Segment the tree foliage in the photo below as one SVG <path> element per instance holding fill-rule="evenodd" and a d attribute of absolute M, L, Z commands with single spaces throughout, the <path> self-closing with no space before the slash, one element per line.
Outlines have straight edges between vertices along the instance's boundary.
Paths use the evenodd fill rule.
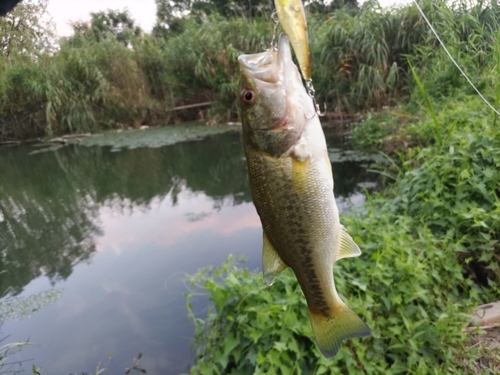
<path fill-rule="evenodd" d="M 37 55 L 49 49 L 53 41 L 54 33 L 53 25 L 50 20 L 48 15 L 47 8 L 48 0 L 25 0 L 6 16 L 0 18 L 0 56 L 7 58 L 14 54 L 20 54 L 26 56 L 30 56 Z"/>
<path fill-rule="evenodd" d="M 160 37 L 179 34 L 183 29 L 184 21 L 188 19 L 194 19 L 200 22 L 210 15 L 219 15 L 227 19 L 238 17 L 242 17 L 248 19 L 253 19 L 259 16 L 270 15 L 274 7 L 271 0 L 170 0 L 156 0 L 157 10 L 157 22 L 153 30 L 153 35 Z"/>
<path fill-rule="evenodd" d="M 121 10 L 113 10 L 109 9 L 105 11 L 91 13 L 91 20 L 88 22 L 76 22 L 72 23 L 74 34 L 73 41 L 77 41 L 81 37 L 98 42 L 106 40 L 113 39 L 125 44 L 126 45 L 130 45 L 133 38 L 142 35 L 142 30 L 137 25 L 127 9 Z"/>

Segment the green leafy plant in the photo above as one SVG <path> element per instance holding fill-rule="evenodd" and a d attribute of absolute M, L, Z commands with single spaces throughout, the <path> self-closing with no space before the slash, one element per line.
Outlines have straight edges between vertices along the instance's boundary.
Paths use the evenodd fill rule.
<path fill-rule="evenodd" d="M 197 355 L 191 374 L 246 374 L 277 373 L 317 374 L 330 373 L 375 374 L 398 373 L 446 374 L 451 372 L 465 373 L 462 363 L 478 356 L 475 350 L 465 350 L 466 336 L 460 331 L 467 323 L 467 313 L 473 303 L 480 302 L 480 289 L 467 279 L 456 259 L 453 243 L 447 238 L 437 238 L 424 225 L 418 225 L 409 217 L 392 215 L 379 209 L 378 199 L 370 201 L 369 208 L 361 217 L 350 217 L 344 224 L 365 253 L 358 259 L 340 261 L 333 267 L 337 288 L 348 304 L 364 318 L 374 334 L 369 339 L 347 341 L 332 362 L 323 358 L 315 345 L 307 314 L 305 300 L 291 271 L 281 275 L 272 287 L 264 288 L 261 276 L 238 267 L 230 259 L 219 269 L 206 268 L 190 278 L 192 285 L 201 287 L 213 304 L 204 319 L 194 312 L 192 300 L 200 294 L 195 289 L 187 295 L 189 316 L 193 319 L 196 329 L 194 345 Z"/>
<path fill-rule="evenodd" d="M 212 304 L 206 318 L 195 313 L 191 301 L 197 294 L 193 291 L 187 297 L 189 314 L 195 323 L 196 331 L 194 344 L 197 355 L 191 374 L 248 374 L 273 373 L 319 374 L 326 373 L 372 374 L 444 374 L 495 373 L 500 363 L 498 351 L 471 342 L 461 329 L 467 326 L 472 307 L 498 299 L 500 288 L 500 201 L 499 197 L 500 133 L 492 121 L 489 110 L 477 96 L 449 99 L 437 110 L 435 105 L 430 106 L 431 116 L 423 115 L 414 126 L 421 136 L 421 145 L 397 153 L 398 157 L 389 168 L 396 170 L 395 181 L 388 190 L 369 199 L 361 213 L 341 219 L 364 253 L 358 258 L 338 261 L 333 268 L 337 289 L 348 305 L 358 312 L 372 329 L 373 335 L 368 339 L 348 341 L 332 361 L 326 361 L 319 353 L 312 338 L 304 298 L 291 271 L 280 276 L 272 287 L 264 288 L 261 277 L 237 266 L 230 259 L 219 269 L 203 269 L 189 280 L 203 290 Z M 434 104 L 422 81 L 418 81 L 417 88 L 428 104 Z"/>

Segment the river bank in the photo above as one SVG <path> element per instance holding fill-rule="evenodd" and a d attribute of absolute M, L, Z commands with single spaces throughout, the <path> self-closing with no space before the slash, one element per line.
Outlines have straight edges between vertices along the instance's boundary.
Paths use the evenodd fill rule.
<path fill-rule="evenodd" d="M 277 373 L 292 368 L 295 373 L 311 373 L 394 374 L 401 373 L 438 374 L 483 372 L 495 373 L 500 365 L 498 353 L 478 336 L 472 340 L 463 330 L 471 323 L 470 317 L 474 306 L 498 300 L 500 295 L 498 245 L 500 234 L 500 205 L 498 184 L 500 180 L 500 136 L 496 127 L 496 118 L 477 96 L 464 96 L 441 104 L 438 111 L 430 108 L 400 130 L 400 138 L 414 140 L 406 147 L 400 147 L 385 157 L 392 162 L 379 172 L 392 182 L 385 191 L 371 195 L 362 210 L 353 215 L 341 217 L 341 221 L 364 253 L 358 258 L 341 260 L 335 264 L 334 272 L 337 288 L 347 304 L 367 322 L 373 333 L 372 338 L 348 341 L 332 361 L 324 360 L 313 341 L 305 302 L 292 272 L 282 274 L 271 288 L 263 287 L 261 275 L 250 273 L 230 259 L 220 268 L 203 269 L 189 278 L 194 288 L 187 301 L 189 314 L 198 328 L 195 343 L 197 355 L 191 374 L 207 372 L 250 374 L 263 372 Z M 370 145 L 382 145 L 387 137 L 387 114 L 382 114 L 358 126 L 354 139 L 372 136 Z M 201 292 L 213 304 L 207 315 L 192 308 L 191 304 Z"/>
<path fill-rule="evenodd" d="M 89 22 L 74 26 L 74 35 L 59 40 L 57 46 L 48 47 L 53 35 L 36 20 L 44 18 L 21 3 L 12 14 L 13 19 L 31 17 L 36 33 L 26 25 L 2 47 L 5 53 L 0 55 L 0 142 L 42 137 L 56 137 L 69 134 L 95 133 L 116 129 L 136 128 L 207 119 L 214 123 L 238 121 L 238 87 L 239 71 L 237 58 L 240 54 L 260 52 L 272 36 L 273 22 L 267 17 L 224 16 L 214 13 L 200 17 L 187 17 L 180 20 L 176 32 L 163 35 L 145 33 L 135 28 L 132 16 L 126 12 L 119 13 L 122 21 L 115 24 L 116 12 L 94 14 Z M 355 114 L 411 102 L 414 88 L 409 67 L 410 60 L 436 97 L 451 96 L 462 83 L 459 73 L 450 66 L 438 43 L 414 5 L 381 9 L 375 2 L 367 2 L 361 7 L 344 6 L 332 12 L 322 12 L 311 8 L 308 18 L 314 84 L 318 103 L 326 103 L 329 112 L 337 116 Z M 500 10 L 494 4 L 480 3 L 473 7 L 458 3 L 450 7 L 425 1 L 422 6 L 429 19 L 448 45 L 452 46 L 478 78 L 492 67 L 487 57 L 494 46 Z M 0 31 L 7 35 L 12 28 L 7 19 L 0 21 Z"/>

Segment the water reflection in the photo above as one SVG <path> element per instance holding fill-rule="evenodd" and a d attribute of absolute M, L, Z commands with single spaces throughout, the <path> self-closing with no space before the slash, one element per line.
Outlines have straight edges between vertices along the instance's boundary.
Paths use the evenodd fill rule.
<path fill-rule="evenodd" d="M 48 374 L 66 374 L 72 372 L 93 371 L 98 362 L 106 360 L 108 351 L 115 353 L 110 365 L 110 373 L 122 373 L 139 351 L 145 353 L 140 364 L 151 374 L 177 374 L 186 370 L 191 358 L 192 327 L 187 320 L 184 305 L 184 273 L 193 273 L 200 267 L 210 264 L 220 265 L 230 253 L 247 255 L 249 269 L 260 267 L 261 230 L 248 187 L 244 157 L 239 132 L 208 136 L 202 141 L 184 142 L 162 147 L 115 151 L 117 147 L 87 147 L 72 145 L 52 151 L 28 155 L 34 148 L 27 146 L 0 149 L 0 272 L 0 292 L 10 298 L 25 298 L 48 290 L 61 289 L 62 294 L 27 319 L 6 321 L 1 330 L 15 340 L 29 339 L 40 346 L 23 348 L 23 358 L 30 358 Z M 334 162 L 336 195 L 343 198 L 361 196 L 357 183 L 367 181 L 366 171 L 359 164 Z"/>
<path fill-rule="evenodd" d="M 213 199 L 215 206 L 219 206 L 224 199 L 229 199 L 235 204 L 251 200 L 247 185 L 243 156 L 238 134 L 231 133 L 205 139 L 201 148 L 199 142 L 180 143 L 164 148 L 145 148 L 115 153 L 108 148 L 71 146 L 48 153 L 42 153 L 30 156 L 28 147 L 4 149 L 0 153 L 0 270 L 8 271 L 0 276 L 0 291 L 8 290 L 13 294 L 19 294 L 25 285 L 34 278 L 45 275 L 55 282 L 59 279 L 65 279 L 70 275 L 75 264 L 88 259 L 95 250 L 94 240 L 103 233 L 97 224 L 99 206 L 110 206 L 116 212 L 130 211 L 134 208 L 150 209 L 152 199 L 162 199 L 168 194 L 172 205 L 177 204 L 179 194 L 184 188 L 194 192 L 202 192 Z"/>

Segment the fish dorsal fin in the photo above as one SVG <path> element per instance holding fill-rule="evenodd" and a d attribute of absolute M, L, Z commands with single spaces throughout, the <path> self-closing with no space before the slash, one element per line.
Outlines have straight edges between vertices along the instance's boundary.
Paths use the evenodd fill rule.
<path fill-rule="evenodd" d="M 340 243 L 339 252 L 337 258 L 338 259 L 356 257 L 362 254 L 358 246 L 347 232 L 344 226 L 340 225 L 341 228 L 340 233 Z"/>
<path fill-rule="evenodd" d="M 287 268 L 287 267 L 282 260 L 270 242 L 267 236 L 264 231 L 263 238 L 263 253 L 262 258 L 263 272 L 263 276 L 264 282 L 267 286 L 271 286 L 274 282 L 275 278 L 284 270 Z"/>

